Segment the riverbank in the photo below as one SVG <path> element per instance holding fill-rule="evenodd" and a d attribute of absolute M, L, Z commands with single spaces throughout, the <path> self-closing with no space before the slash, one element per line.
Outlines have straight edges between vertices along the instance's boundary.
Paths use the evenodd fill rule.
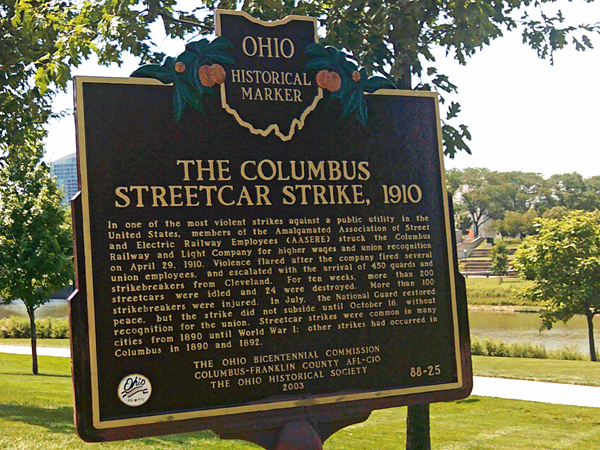
<path fill-rule="evenodd" d="M 529 304 L 520 298 L 519 293 L 532 283 L 516 278 L 506 278 L 490 277 L 488 278 L 467 278 L 467 283 L 469 316 L 471 335 L 478 338 L 514 345 L 530 344 L 543 347 L 550 351 L 561 351 L 566 348 L 569 353 L 577 352 L 584 357 L 589 356 L 589 348 L 587 326 L 584 316 L 576 316 L 566 324 L 559 322 L 554 325 L 553 329 L 540 332 L 541 322 L 539 318 L 540 306 Z M 52 324 L 59 324 L 60 319 L 66 321 L 67 305 L 64 301 L 47 304 L 39 310 L 37 317 L 52 317 Z M 0 306 L 0 318 L 4 314 L 19 314 L 26 321 L 24 308 L 18 304 L 7 307 Z M 600 342 L 600 315 L 595 318 L 596 328 L 596 342 Z M 54 342 L 45 345 L 55 346 Z M 68 346 L 68 343 L 58 344 Z"/>
<path fill-rule="evenodd" d="M 540 306 L 528 300 L 523 299 L 519 297 L 519 293 L 525 289 L 533 285 L 533 282 L 518 278 L 496 277 L 466 277 L 467 297 L 469 306 L 508 307 L 530 307 L 538 310 Z"/>
<path fill-rule="evenodd" d="M 468 304 L 468 310 L 471 311 L 503 312 L 511 312 L 532 313 L 539 314 L 543 309 L 540 307 L 521 305 L 497 305 L 475 304 Z"/>

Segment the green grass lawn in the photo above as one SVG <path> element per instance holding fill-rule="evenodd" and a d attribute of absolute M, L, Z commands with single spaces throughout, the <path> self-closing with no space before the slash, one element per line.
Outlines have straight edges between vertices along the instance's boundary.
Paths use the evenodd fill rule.
<path fill-rule="evenodd" d="M 546 359 L 533 359 L 483 356 L 473 356 L 473 369 L 474 375 L 480 376 L 517 379 L 594 386 L 600 386 L 600 362 L 582 361 L 565 361 Z"/>
<path fill-rule="evenodd" d="M 245 442 L 220 440 L 210 431 L 100 444 L 86 444 L 76 436 L 73 423 L 70 371 L 69 358 L 40 357 L 40 376 L 29 375 L 30 361 L 29 356 L 0 354 L 0 449 L 21 450 L 83 450 L 106 449 L 159 450 L 199 449 L 228 450 L 260 447 Z M 549 449 L 592 450 L 600 445 L 600 409 L 585 408 L 478 397 L 473 397 L 462 401 L 434 404 L 431 409 L 432 447 L 436 449 L 454 450 L 471 449 Z M 366 422 L 350 426 L 332 436 L 325 444 L 325 450 L 387 450 L 405 448 L 406 407 L 375 411 Z M 475 362 L 476 371 L 492 365 L 493 360 L 515 360 L 508 358 L 476 357 Z M 580 362 L 558 361 L 566 367 L 581 370 Z M 513 370 L 506 366 L 496 370 Z"/>

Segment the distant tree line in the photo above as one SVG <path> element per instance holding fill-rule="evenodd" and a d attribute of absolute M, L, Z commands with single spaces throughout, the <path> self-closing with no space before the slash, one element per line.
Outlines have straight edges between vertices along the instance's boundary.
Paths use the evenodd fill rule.
<path fill-rule="evenodd" d="M 493 229 L 505 236 L 522 237 L 533 234 L 535 218 L 562 218 L 571 210 L 594 211 L 600 209 L 600 176 L 585 178 L 577 173 L 554 175 L 546 179 L 541 174 L 515 171 L 509 172 L 500 172 L 482 168 L 451 169 L 446 173 L 448 190 L 454 198 L 455 226 L 466 234 L 472 227 L 475 236 L 479 235 L 484 224 L 491 220 L 494 221 Z"/>

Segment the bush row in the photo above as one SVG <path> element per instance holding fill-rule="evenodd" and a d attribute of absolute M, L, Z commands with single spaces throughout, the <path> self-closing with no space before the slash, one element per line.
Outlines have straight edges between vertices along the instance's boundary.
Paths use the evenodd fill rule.
<path fill-rule="evenodd" d="M 42 319 L 36 319 L 37 338 L 69 338 L 69 324 L 67 318 L 44 318 Z M 12 317 L 0 319 L 0 338 L 31 338 L 31 330 L 29 317 L 11 316 Z"/>
<path fill-rule="evenodd" d="M 506 343 L 487 338 L 481 339 L 472 335 L 471 340 L 471 351 L 473 355 L 507 357 L 543 359 L 570 360 L 589 360 L 589 355 L 579 352 L 575 346 L 566 346 L 562 348 L 548 350 L 542 345 L 535 345 L 528 343 Z"/>

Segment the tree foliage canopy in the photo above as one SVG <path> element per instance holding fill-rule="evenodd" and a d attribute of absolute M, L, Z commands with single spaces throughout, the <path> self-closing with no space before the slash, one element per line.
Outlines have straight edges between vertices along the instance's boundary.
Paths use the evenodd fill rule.
<path fill-rule="evenodd" d="M 586 316 L 588 324 L 591 360 L 596 358 L 593 330 L 593 317 L 600 312 L 600 213 L 594 212 L 572 211 L 561 219 L 541 219 L 537 220 L 538 234 L 525 239 L 515 255 L 515 266 L 524 278 L 535 282 L 533 286 L 524 291 L 523 295 L 532 300 L 541 302 L 547 307 L 541 314 L 544 328 L 550 329 L 557 320 L 568 321 L 576 314 L 582 314 Z"/>
<path fill-rule="evenodd" d="M 62 194 L 55 179 L 50 175 L 48 167 L 41 162 L 41 152 L 36 148 L 28 148 L 24 151 L 10 154 L 0 172 L 0 296 L 6 304 L 19 299 L 23 301 L 30 319 L 32 334 L 33 373 L 37 374 L 37 363 L 35 325 L 35 311 L 42 305 L 48 302 L 51 294 L 69 284 L 73 277 L 72 246 L 72 237 L 69 214 L 61 205 Z"/>
<path fill-rule="evenodd" d="M 372 75 L 375 71 L 383 74 L 400 89 L 437 89 L 442 95 L 456 92 L 457 88 L 436 66 L 433 50 L 440 47 L 464 65 L 470 56 L 507 31 L 520 29 L 524 42 L 533 48 L 541 58 L 552 58 L 553 53 L 571 42 L 579 51 L 592 47 L 590 35 L 599 31 L 600 25 L 567 25 L 561 13 L 552 14 L 543 11 L 553 0 L 479 0 L 444 2 L 438 0 L 410 1 L 366 0 L 274 0 L 208 0 L 195 3 L 191 7 L 179 6 L 175 0 L 6 0 L 0 7 L 0 28 L 2 32 L 0 55 L 0 153 L 6 154 L 10 147 L 23 141 L 26 134 L 44 135 L 43 126 L 52 115 L 50 102 L 55 91 L 64 89 L 71 76 L 71 69 L 94 55 L 101 64 L 120 63 L 124 52 L 141 58 L 143 62 L 159 62 L 163 57 L 152 40 L 151 32 L 160 26 L 167 37 L 190 38 L 211 34 L 214 28 L 213 9 L 241 9 L 263 20 L 279 19 L 291 14 L 319 17 L 324 43 L 344 48 Z M 460 113 L 460 104 L 452 102 L 448 106 L 443 128 L 445 151 L 452 156 L 458 151 L 468 151 L 469 131 L 465 125 L 452 126 L 451 122 Z"/>
<path fill-rule="evenodd" d="M 9 159 L 0 172 L 0 297 L 9 302 L 19 299 L 34 309 L 48 301 L 50 294 L 69 284 L 73 277 L 72 250 L 72 236 L 68 212 L 61 205 L 62 194 L 55 179 L 50 175 L 48 166 L 40 162 L 40 154 L 24 153 L 13 159 Z"/>
<path fill-rule="evenodd" d="M 448 190 L 455 195 L 455 212 L 458 216 L 468 214 L 474 227 L 475 236 L 479 235 L 481 227 L 487 222 L 492 219 L 501 219 L 506 211 L 504 203 L 509 202 L 509 196 L 503 196 L 504 193 L 498 182 L 498 173 L 484 168 L 469 168 L 462 170 L 453 169 L 447 172 Z"/>
<path fill-rule="evenodd" d="M 151 1 L 143 2 L 124 0 L 94 1 L 63 0 L 5 0 L 0 7 L 0 29 L 2 37 L 0 41 L 0 155 L 25 148 L 28 142 L 45 137 L 44 125 L 53 116 L 51 102 L 55 92 L 65 89 L 71 77 L 71 69 L 79 65 L 94 54 L 101 64 L 120 63 L 123 53 L 128 52 L 145 60 L 162 59 L 163 55 L 154 51 L 150 36 L 150 27 L 157 19 L 158 8 L 166 17 L 179 14 L 174 10 L 174 1 Z M 194 29 L 192 25 L 164 22 L 172 36 L 183 36 Z"/>
<path fill-rule="evenodd" d="M 562 174 L 554 175 L 543 183 L 540 190 L 541 204 L 541 208 L 544 212 L 555 207 L 563 207 L 567 209 L 579 209 L 589 211 L 600 208 L 600 176 L 597 176 L 585 179 L 579 173 Z"/>
<path fill-rule="evenodd" d="M 495 220 L 494 229 L 506 236 L 529 235 L 534 234 L 533 221 L 538 217 L 551 218 L 561 218 L 568 211 L 575 209 L 594 211 L 600 208 L 600 177 L 596 176 L 585 179 L 578 173 L 554 175 L 545 180 L 540 174 L 514 171 L 510 172 L 499 172 L 481 168 L 468 168 L 463 170 L 455 169 L 447 171 L 447 189 L 454 196 L 455 204 L 456 223 L 461 223 L 467 214 L 475 227 L 475 232 L 479 233 L 481 226 L 491 219 Z"/>
<path fill-rule="evenodd" d="M 512 211 L 506 212 L 503 219 L 495 222 L 494 227 L 495 231 L 500 232 L 503 236 L 520 237 L 522 238 L 534 234 L 536 230 L 534 223 L 538 216 L 537 212 L 533 209 L 530 209 L 523 213 Z"/>

